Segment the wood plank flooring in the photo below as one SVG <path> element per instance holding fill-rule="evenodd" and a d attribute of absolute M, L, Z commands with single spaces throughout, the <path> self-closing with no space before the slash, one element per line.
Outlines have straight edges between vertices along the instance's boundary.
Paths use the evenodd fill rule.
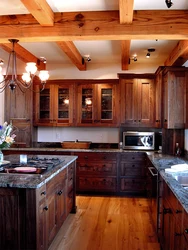
<path fill-rule="evenodd" d="M 160 248 L 157 238 L 152 226 L 148 210 L 147 199 L 143 198 L 106 197 L 77 196 L 77 214 L 70 214 L 61 228 L 58 234 L 50 246 L 49 250 L 159 250 Z"/>

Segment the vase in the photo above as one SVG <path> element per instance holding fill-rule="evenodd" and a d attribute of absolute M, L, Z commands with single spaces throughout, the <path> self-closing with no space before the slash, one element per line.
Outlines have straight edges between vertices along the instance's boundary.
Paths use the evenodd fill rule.
<path fill-rule="evenodd" d="M 0 149 L 0 166 L 2 164 L 4 157 L 2 151 Z"/>

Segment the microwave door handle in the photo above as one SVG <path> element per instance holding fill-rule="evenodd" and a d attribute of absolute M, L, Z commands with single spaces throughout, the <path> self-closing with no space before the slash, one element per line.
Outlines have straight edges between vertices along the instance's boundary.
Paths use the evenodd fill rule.
<path fill-rule="evenodd" d="M 157 173 L 153 173 L 152 169 L 156 169 L 154 167 L 150 167 L 148 168 L 150 172 L 152 175 L 153 176 L 157 176 L 158 174 Z"/>

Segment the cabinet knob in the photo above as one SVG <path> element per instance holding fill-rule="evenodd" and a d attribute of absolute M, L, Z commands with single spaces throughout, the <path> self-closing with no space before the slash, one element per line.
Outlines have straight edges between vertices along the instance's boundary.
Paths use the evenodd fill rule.
<path fill-rule="evenodd" d="M 48 206 L 45 206 L 44 209 L 46 212 L 48 210 Z"/>
<path fill-rule="evenodd" d="M 156 122 L 159 122 L 159 120 L 156 120 Z"/>
<path fill-rule="evenodd" d="M 164 208 L 163 211 L 164 215 L 165 214 L 171 213 L 171 209 L 169 208 Z"/>
<path fill-rule="evenodd" d="M 185 229 L 184 231 L 187 235 L 188 233 L 188 229 Z"/>
<path fill-rule="evenodd" d="M 167 122 L 167 119 L 165 119 L 164 122 Z"/>
<path fill-rule="evenodd" d="M 60 190 L 57 194 L 60 196 L 61 194 L 62 196 L 62 191 Z"/>
<path fill-rule="evenodd" d="M 176 214 L 181 213 L 182 213 L 182 211 L 177 209 L 176 212 Z"/>
<path fill-rule="evenodd" d="M 46 195 L 46 191 L 42 191 L 41 194 L 42 195 Z"/>
<path fill-rule="evenodd" d="M 181 233 L 176 233 L 175 231 L 175 236 L 181 236 Z"/>

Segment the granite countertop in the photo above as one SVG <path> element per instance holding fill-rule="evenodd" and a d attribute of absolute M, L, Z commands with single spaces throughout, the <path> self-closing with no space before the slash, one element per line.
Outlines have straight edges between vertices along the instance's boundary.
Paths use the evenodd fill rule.
<path fill-rule="evenodd" d="M 178 157 L 167 155 L 153 153 L 147 153 L 148 157 L 159 172 L 167 184 L 178 200 L 186 211 L 188 214 L 188 189 L 186 189 L 177 181 L 175 177 L 180 176 L 188 176 L 188 172 L 182 172 L 184 171 L 173 173 L 169 173 L 165 172 L 165 169 L 177 164 L 188 164 L 188 160 L 187 159 L 182 157 Z"/>
<path fill-rule="evenodd" d="M 75 161 L 77 158 L 77 156 L 60 156 L 58 155 L 56 156 L 64 161 L 59 165 L 54 167 L 50 170 L 43 174 L 18 174 L 16 173 L 12 174 L 0 173 L 0 187 L 22 188 L 38 188 L 42 186 L 42 185 L 46 183 L 56 175 L 64 169 L 71 163 Z M 19 155 L 7 155 L 9 156 L 4 156 L 4 160 L 14 162 L 19 162 Z M 39 158 L 42 157 L 49 158 L 52 156 L 45 155 L 39 156 Z M 29 156 L 27 157 L 32 157 L 33 155 L 27 155 Z M 36 157 L 38 155 L 34 155 Z"/>

